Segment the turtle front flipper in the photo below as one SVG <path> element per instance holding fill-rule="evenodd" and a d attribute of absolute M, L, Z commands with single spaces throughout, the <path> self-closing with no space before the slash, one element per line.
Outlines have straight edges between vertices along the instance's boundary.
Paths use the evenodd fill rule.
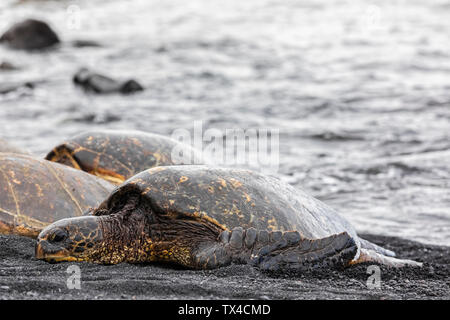
<path fill-rule="evenodd" d="M 299 233 L 295 231 L 282 232 L 278 231 L 269 232 L 265 230 L 258 230 L 251 228 L 245 230 L 238 226 L 231 231 L 223 231 L 216 242 L 206 243 L 200 243 L 194 253 L 194 267 L 203 269 L 220 267 L 232 263 L 244 264 L 248 263 L 264 270 L 303 270 L 316 267 L 346 267 L 357 253 L 357 244 L 346 232 L 319 239 L 312 240 L 301 237 Z"/>

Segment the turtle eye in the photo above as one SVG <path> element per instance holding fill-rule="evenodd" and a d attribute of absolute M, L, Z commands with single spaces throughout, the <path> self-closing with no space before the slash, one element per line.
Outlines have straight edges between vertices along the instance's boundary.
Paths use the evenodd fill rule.
<path fill-rule="evenodd" d="M 67 235 L 68 234 L 64 231 L 60 229 L 57 229 L 52 235 L 50 239 L 51 241 L 56 242 L 60 242 L 66 239 Z"/>

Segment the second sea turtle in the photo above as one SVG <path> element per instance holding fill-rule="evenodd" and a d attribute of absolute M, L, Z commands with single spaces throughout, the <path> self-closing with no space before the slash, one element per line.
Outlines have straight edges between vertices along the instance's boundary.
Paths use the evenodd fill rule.
<path fill-rule="evenodd" d="M 46 157 L 46 159 L 76 168 L 98 176 L 115 184 L 119 184 L 138 173 L 147 169 L 158 166 L 192 164 L 202 164 L 198 151 L 171 138 L 157 134 L 138 131 L 106 130 L 84 132 L 69 139 L 53 149 Z"/>
<path fill-rule="evenodd" d="M 91 208 L 97 207 L 109 193 L 113 190 L 114 186 L 108 182 L 84 172 L 55 163 L 21 154 L 13 153 L 0 153 L 0 234 L 14 234 L 31 237 L 36 237 L 44 227 L 58 220 L 65 218 L 80 216 L 87 212 Z"/>

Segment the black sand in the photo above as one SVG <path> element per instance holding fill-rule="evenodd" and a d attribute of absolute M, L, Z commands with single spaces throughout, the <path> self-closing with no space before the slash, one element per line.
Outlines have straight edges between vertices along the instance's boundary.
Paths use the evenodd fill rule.
<path fill-rule="evenodd" d="M 209 271 L 180 270 L 165 266 L 123 264 L 112 266 L 103 266 L 86 263 L 78 263 L 81 270 L 81 289 L 67 289 L 66 282 L 69 276 L 66 272 L 71 263 L 50 264 L 34 259 L 34 240 L 15 236 L 0 236 L 0 299 L 450 299 L 450 247 L 432 246 L 396 238 L 370 235 L 364 235 L 365 238 L 397 252 L 399 257 L 413 259 L 424 262 L 424 268 L 392 269 L 381 267 L 381 289 L 368 289 L 367 284 L 367 265 L 361 265 L 342 270 L 322 270 L 300 274 L 273 274 L 263 273 L 249 266 L 232 266 Z"/>

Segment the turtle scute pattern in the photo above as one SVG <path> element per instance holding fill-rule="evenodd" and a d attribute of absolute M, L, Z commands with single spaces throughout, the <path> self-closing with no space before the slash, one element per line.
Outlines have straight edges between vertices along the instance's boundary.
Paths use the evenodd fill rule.
<path fill-rule="evenodd" d="M 197 151 L 190 147 L 170 138 L 161 135 L 138 131 L 114 131 L 104 130 L 86 132 L 73 137 L 54 149 L 48 154 L 45 159 L 65 164 L 101 177 L 114 183 L 119 184 L 136 174 L 152 167 L 179 164 L 184 164 L 201 163 L 200 157 Z M 186 161 L 172 158 L 172 152 L 180 149 L 182 153 L 191 155 Z"/>
<path fill-rule="evenodd" d="M 113 185 L 101 179 L 83 172 L 55 163 L 25 155 L 0 153 L 0 233 L 7 234 L 11 233 L 29 236 L 36 236 L 42 228 L 55 221 L 65 218 L 83 215 L 86 211 L 97 206 L 113 189 Z"/>

